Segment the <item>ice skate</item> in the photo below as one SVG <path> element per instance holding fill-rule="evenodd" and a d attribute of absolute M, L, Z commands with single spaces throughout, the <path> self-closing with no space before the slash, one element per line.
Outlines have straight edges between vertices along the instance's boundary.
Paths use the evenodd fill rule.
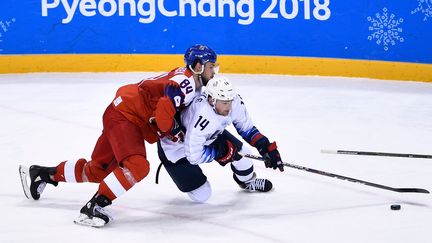
<path fill-rule="evenodd" d="M 256 178 L 256 175 L 254 171 L 252 178 L 247 181 L 243 182 L 238 179 L 234 173 L 233 176 L 233 177 L 240 187 L 246 191 L 251 192 L 257 192 L 255 191 L 262 192 L 267 192 L 271 190 L 272 188 L 272 184 L 269 180 L 261 178 Z"/>
<path fill-rule="evenodd" d="M 56 172 L 56 167 L 46 167 L 35 165 L 33 165 L 28 168 L 26 166 L 20 165 L 19 170 L 22 184 L 24 192 L 26 197 L 30 199 L 38 200 L 45 188 L 47 183 L 57 186 L 59 182 L 53 181 L 50 177 L 50 175 L 54 175 Z M 30 183 L 27 182 L 28 178 L 30 179 Z"/>
<path fill-rule="evenodd" d="M 102 227 L 109 222 L 113 220 L 113 219 L 109 212 L 103 208 L 113 203 L 109 199 L 102 195 L 96 195 L 87 203 L 81 208 L 79 217 L 73 222 L 80 225 L 96 227 Z"/>

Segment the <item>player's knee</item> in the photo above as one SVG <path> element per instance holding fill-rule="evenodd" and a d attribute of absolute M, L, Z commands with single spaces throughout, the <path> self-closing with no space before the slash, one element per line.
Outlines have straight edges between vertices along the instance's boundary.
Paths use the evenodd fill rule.
<path fill-rule="evenodd" d="M 144 156 L 140 155 L 133 155 L 129 157 L 123 162 L 123 166 L 129 170 L 136 181 L 137 182 L 141 181 L 144 178 L 148 175 L 150 169 L 150 165 L 148 161 Z"/>
<path fill-rule="evenodd" d="M 83 180 L 86 181 L 95 183 L 99 183 L 112 171 L 108 171 L 104 169 L 103 164 L 98 161 L 92 160 L 84 164 L 83 171 L 84 171 L 83 176 Z"/>
<path fill-rule="evenodd" d="M 203 203 L 207 201 L 210 197 L 212 193 L 212 191 L 210 183 L 207 180 L 203 185 L 196 189 L 187 193 L 190 198 L 194 201 L 199 203 Z"/>
<path fill-rule="evenodd" d="M 242 171 L 247 170 L 252 167 L 253 167 L 253 163 L 252 159 L 246 157 L 242 157 L 240 160 L 232 162 L 231 167 L 233 167 L 238 170 Z M 245 146 L 241 149 L 241 153 L 245 154 L 249 154 L 252 152 Z"/>

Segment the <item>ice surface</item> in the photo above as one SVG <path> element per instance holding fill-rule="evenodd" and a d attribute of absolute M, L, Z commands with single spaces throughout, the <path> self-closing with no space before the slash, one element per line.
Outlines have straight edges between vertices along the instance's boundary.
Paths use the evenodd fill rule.
<path fill-rule="evenodd" d="M 108 207 L 117 219 L 102 229 L 96 229 L 74 225 L 73 220 L 78 216 L 79 210 L 91 197 L 97 189 L 97 184 L 61 184 L 55 188 L 49 184 L 39 201 L 32 201 L 25 198 L 19 181 L 18 164 L 39 164 L 53 166 L 64 160 L 82 157 L 89 158 L 101 130 L 101 115 L 113 98 L 117 88 L 123 84 L 136 82 L 154 73 L 55 73 L 50 74 L 32 74 L 0 75 L 0 156 L 3 161 L 0 179 L 0 204 L 2 212 L 0 227 L 0 242 L 153 242 L 296 242 L 388 242 L 395 243 L 418 242 L 432 242 L 432 203 L 430 194 L 401 194 L 287 168 L 284 173 L 266 169 L 258 160 L 254 165 L 258 175 L 272 180 L 275 188 L 270 194 L 255 194 L 242 192 L 233 181 L 230 169 L 214 163 L 202 166 L 213 188 L 213 195 L 207 204 L 196 204 L 178 190 L 165 171 L 161 172 L 159 186 L 154 183 L 155 170 L 159 162 L 154 145 L 148 146 L 148 155 L 152 168 L 150 175 Z M 395 187 L 419 187 L 432 190 L 432 160 L 362 156 L 322 154 L 320 149 L 334 149 L 432 154 L 432 84 L 428 83 L 370 80 L 366 79 L 280 76 L 276 75 L 226 75 L 232 79 L 238 91 L 242 96 L 257 127 L 272 140 L 276 140 L 283 158 L 287 162 Z M 401 204 L 401 211 L 390 211 L 390 204 Z"/>

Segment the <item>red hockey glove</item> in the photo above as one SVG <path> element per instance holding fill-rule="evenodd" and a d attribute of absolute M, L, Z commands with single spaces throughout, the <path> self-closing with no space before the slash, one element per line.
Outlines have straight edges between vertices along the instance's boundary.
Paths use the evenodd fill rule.
<path fill-rule="evenodd" d="M 260 154 L 264 157 L 265 161 L 265 166 L 268 168 L 279 169 L 281 172 L 284 171 L 284 166 L 279 152 L 277 149 L 276 141 L 272 143 L 269 143 L 267 147 L 258 148 Z"/>
<path fill-rule="evenodd" d="M 223 166 L 225 166 L 227 163 L 239 160 L 243 157 L 242 156 L 238 154 L 238 147 L 229 140 L 225 140 L 225 143 L 220 143 L 218 147 L 218 155 L 215 159 L 217 162 Z"/>
<path fill-rule="evenodd" d="M 176 120 L 177 119 L 173 119 L 173 128 L 170 130 L 166 132 L 163 132 L 159 130 L 158 129 L 157 133 L 160 139 L 165 137 L 169 139 L 174 142 L 183 142 L 184 140 L 185 132 L 185 128 L 179 124 Z M 150 118 L 150 123 L 152 124 L 156 124 L 155 121 L 154 117 Z"/>

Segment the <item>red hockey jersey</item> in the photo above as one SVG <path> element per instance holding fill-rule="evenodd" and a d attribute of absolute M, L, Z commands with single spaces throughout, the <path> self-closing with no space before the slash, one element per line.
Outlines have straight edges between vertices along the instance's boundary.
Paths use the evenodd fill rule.
<path fill-rule="evenodd" d="M 157 131 L 167 132 L 171 130 L 173 125 L 173 121 L 175 114 L 190 103 L 194 97 L 200 94 L 200 87 L 197 91 L 192 72 L 185 68 L 177 68 L 169 72 L 152 78 L 147 79 L 135 84 L 130 84 L 120 87 L 117 91 L 113 104 L 116 110 L 120 111 L 126 118 L 135 124 L 140 127 L 142 133 L 145 140 L 150 143 L 155 143 L 158 139 Z M 153 116 L 157 124 L 151 124 L 149 120 Z"/>

